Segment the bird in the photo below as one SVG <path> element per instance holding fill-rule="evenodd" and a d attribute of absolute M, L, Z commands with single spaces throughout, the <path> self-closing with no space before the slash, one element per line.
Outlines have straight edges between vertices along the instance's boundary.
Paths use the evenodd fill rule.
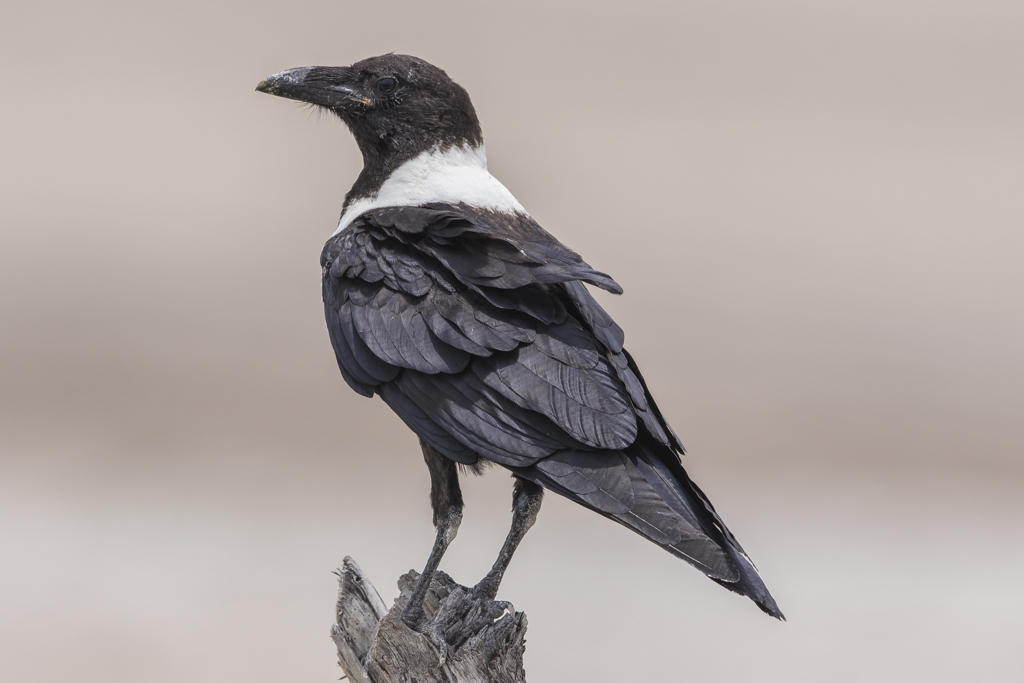
<path fill-rule="evenodd" d="M 481 126 L 467 91 L 439 68 L 415 56 L 389 53 L 341 67 L 309 66 L 284 70 L 258 83 L 257 91 L 309 104 L 337 115 L 354 135 L 364 166 L 344 199 L 337 228 L 321 253 L 323 303 L 330 340 L 344 381 L 359 395 L 380 398 L 417 435 L 429 474 L 434 544 L 400 619 L 413 630 L 431 633 L 422 605 L 432 577 L 459 528 L 463 513 L 460 473 L 495 464 L 512 472 L 512 524 L 492 568 L 471 590 L 477 598 L 493 600 L 516 549 L 537 518 L 545 490 L 559 494 L 636 532 L 778 619 L 785 619 L 750 558 L 681 463 L 685 448 L 659 408 L 637 364 L 624 345 L 624 331 L 595 299 L 587 286 L 621 295 L 620 285 L 546 231 L 488 169 Z"/>

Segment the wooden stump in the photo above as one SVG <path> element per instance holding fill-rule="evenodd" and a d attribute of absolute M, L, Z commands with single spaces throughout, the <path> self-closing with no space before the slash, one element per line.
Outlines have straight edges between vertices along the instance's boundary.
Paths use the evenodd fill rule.
<path fill-rule="evenodd" d="M 424 602 L 424 611 L 428 619 L 437 623 L 449 648 L 444 663 L 438 642 L 407 627 L 400 619 L 401 610 L 406 605 L 419 574 L 412 570 L 398 579 L 400 594 L 389 611 L 372 584 L 353 560 L 347 556 L 337 574 L 339 578 L 339 591 L 336 610 L 336 623 L 330 631 L 338 652 L 340 666 L 350 681 L 357 683 L 445 683 L 463 682 L 517 683 L 525 680 L 523 661 L 527 621 L 525 613 L 515 611 L 511 603 L 475 598 L 467 588 L 458 584 L 445 573 L 438 571 L 433 578 Z"/>

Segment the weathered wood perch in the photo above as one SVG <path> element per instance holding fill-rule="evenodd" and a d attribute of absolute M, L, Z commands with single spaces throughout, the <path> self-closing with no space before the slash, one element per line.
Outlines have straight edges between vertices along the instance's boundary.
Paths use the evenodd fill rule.
<path fill-rule="evenodd" d="M 445 683 L 483 681 L 491 683 L 517 683 L 525 680 L 523 661 L 527 621 L 525 613 L 515 611 L 510 603 L 477 598 L 443 572 L 435 572 L 424 603 L 426 617 L 437 622 L 449 648 L 443 663 L 441 649 L 434 640 L 409 628 L 401 621 L 400 613 L 410 596 L 419 574 L 413 570 L 398 578 L 400 594 L 389 611 L 374 586 L 351 557 L 345 557 L 339 571 L 339 591 L 336 610 L 336 622 L 330 632 L 337 648 L 341 668 L 352 683 Z"/>

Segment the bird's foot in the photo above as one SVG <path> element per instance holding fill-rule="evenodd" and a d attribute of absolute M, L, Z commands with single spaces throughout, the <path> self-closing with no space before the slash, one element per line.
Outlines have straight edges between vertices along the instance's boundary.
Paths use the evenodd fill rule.
<path fill-rule="evenodd" d="M 480 604 L 479 608 L 483 614 L 490 615 L 492 623 L 516 612 L 511 602 L 495 600 L 500 580 L 489 575 L 475 585 L 470 591 L 470 596 Z"/>
<path fill-rule="evenodd" d="M 439 665 L 443 667 L 447 660 L 449 652 L 449 646 L 445 639 L 444 632 L 437 620 L 429 621 L 421 608 L 411 610 L 407 608 L 401 612 L 401 619 L 408 628 L 424 636 L 434 644 L 438 651 Z"/>
<path fill-rule="evenodd" d="M 479 581 L 471 590 L 471 595 L 478 600 L 494 601 L 496 597 L 500 582 L 500 579 L 496 579 L 489 574 Z"/>

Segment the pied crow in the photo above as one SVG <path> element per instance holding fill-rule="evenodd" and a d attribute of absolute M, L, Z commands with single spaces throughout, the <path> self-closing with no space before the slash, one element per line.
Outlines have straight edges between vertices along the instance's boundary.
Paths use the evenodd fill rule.
<path fill-rule="evenodd" d="M 284 71 L 261 81 L 256 90 L 322 107 L 341 118 L 355 137 L 365 165 L 344 201 L 340 223 L 322 251 L 322 291 L 328 330 L 342 376 L 352 389 L 368 398 L 377 395 L 418 435 L 429 472 L 436 541 L 402 618 L 408 626 L 426 630 L 422 601 L 431 578 L 460 524 L 463 506 L 457 464 L 476 469 L 485 462 L 498 463 L 514 474 L 512 527 L 492 569 L 473 589 L 480 596 L 493 599 L 513 553 L 538 514 L 544 489 L 560 494 L 633 530 L 689 563 L 726 588 L 749 597 L 768 615 L 783 616 L 744 550 L 680 463 L 684 448 L 656 404 L 635 361 L 625 348 L 623 331 L 589 293 L 586 284 L 619 294 L 620 286 L 542 228 L 503 184 L 488 172 L 480 125 L 467 92 L 436 66 L 413 56 L 386 54 L 343 67 L 303 67 Z"/>

